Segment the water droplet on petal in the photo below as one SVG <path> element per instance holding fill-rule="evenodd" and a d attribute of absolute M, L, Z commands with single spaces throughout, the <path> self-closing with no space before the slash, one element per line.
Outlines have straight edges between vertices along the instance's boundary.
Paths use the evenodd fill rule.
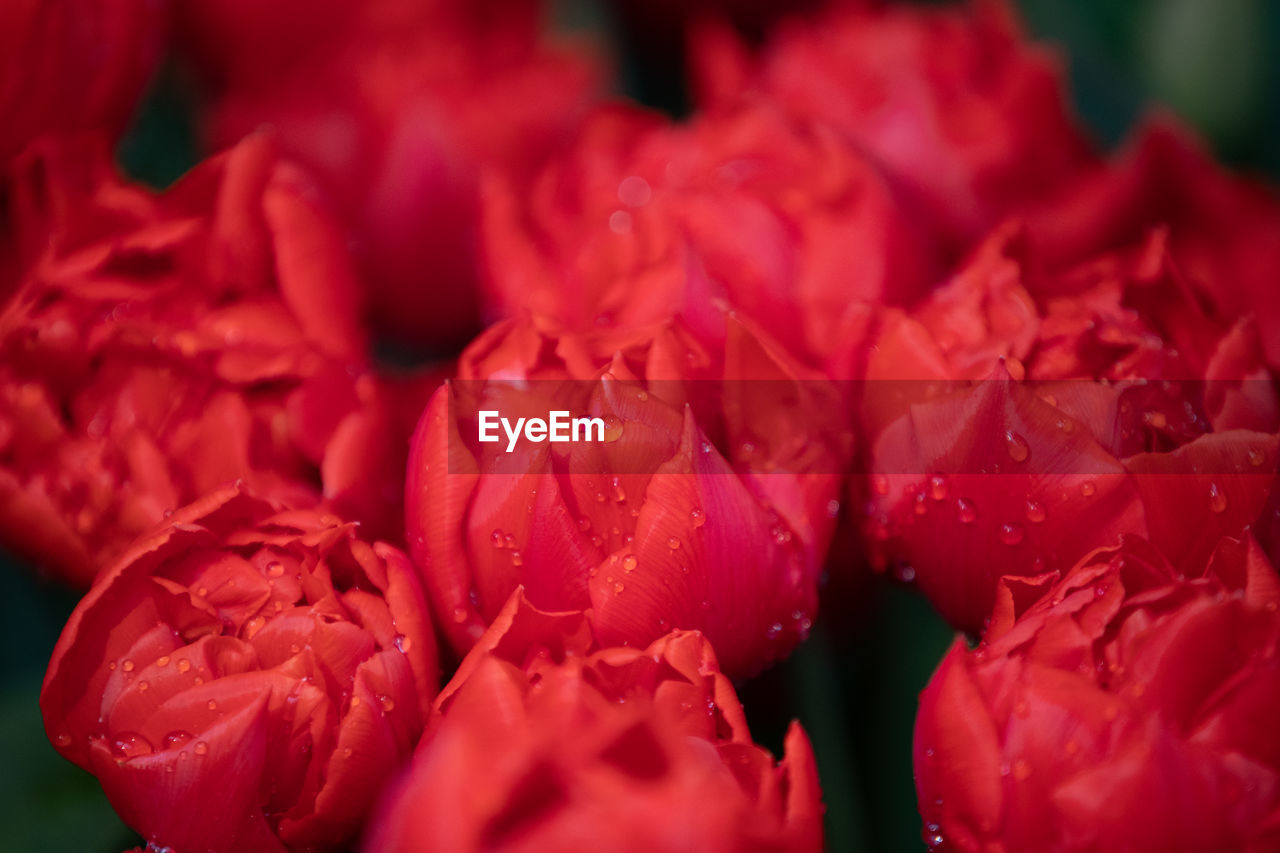
<path fill-rule="evenodd" d="M 871 478 L 871 485 L 873 493 L 877 495 L 883 496 L 888 494 L 890 486 L 888 477 L 882 474 L 874 474 Z"/>
<path fill-rule="evenodd" d="M 217 705 L 216 701 L 211 699 L 207 703 L 207 709 L 210 711 L 217 711 Z"/>
<path fill-rule="evenodd" d="M 680 540 L 676 537 L 673 536 L 668 538 L 667 543 L 668 548 L 673 551 L 679 549 L 680 545 L 681 545 Z"/>
<path fill-rule="evenodd" d="M 1082 495 L 1086 497 L 1093 496 L 1096 492 L 1096 484 L 1092 481 L 1085 481 L 1081 486 L 1080 490 Z"/>
<path fill-rule="evenodd" d="M 898 574 L 899 579 L 905 583 L 909 583 L 913 582 L 916 576 L 916 570 L 911 565 L 904 565 L 899 569 Z"/>
<path fill-rule="evenodd" d="M 918 516 L 922 516 L 926 514 L 928 510 L 926 494 L 922 493 L 917 494 L 913 502 L 913 511 Z"/>
<path fill-rule="evenodd" d="M 518 567 L 523 565 L 523 559 L 521 553 L 517 550 L 512 550 L 510 555 L 511 565 Z"/>
<path fill-rule="evenodd" d="M 1227 496 L 1216 483 L 1211 483 L 1208 492 L 1208 501 L 1210 510 L 1214 513 L 1221 513 L 1225 511 L 1227 507 Z"/>
<path fill-rule="evenodd" d="M 1021 524 L 1014 522 L 1003 524 L 999 533 L 1000 540 L 1005 544 L 1010 546 L 1019 544 L 1024 539 L 1025 531 Z"/>
<path fill-rule="evenodd" d="M 119 759 L 126 759 L 151 754 L 153 750 L 152 744 L 141 735 L 134 732 L 120 732 L 112 743 L 112 752 Z"/>
<path fill-rule="evenodd" d="M 403 653 L 408 653 L 412 647 L 412 641 L 410 637 L 403 635 L 397 635 L 393 642 L 396 649 Z"/>
<path fill-rule="evenodd" d="M 1033 523 L 1040 523 L 1044 522 L 1047 516 L 1047 512 L 1044 506 L 1036 500 L 1028 499 L 1026 503 L 1026 518 Z"/>
<path fill-rule="evenodd" d="M 1266 457 L 1264 452 L 1256 448 L 1251 448 L 1248 452 L 1248 462 L 1253 467 L 1261 467 L 1265 461 Z"/>
<path fill-rule="evenodd" d="M 181 730 L 175 730 L 165 735 L 163 743 L 164 749 L 177 749 L 183 747 L 195 737 L 189 732 Z"/>
<path fill-rule="evenodd" d="M 389 695 L 379 695 L 379 703 L 384 712 L 391 712 L 395 707 L 395 702 Z"/>
<path fill-rule="evenodd" d="M 189 671 L 191 667 L 190 661 L 184 658 L 177 661 L 177 668 L 180 673 L 185 673 Z"/>
<path fill-rule="evenodd" d="M 278 578 L 284 575 L 285 569 L 282 563 L 276 561 L 272 561 L 266 565 L 266 575 L 270 578 Z"/>
<path fill-rule="evenodd" d="M 624 586 L 622 582 L 616 582 L 613 588 L 615 593 L 620 593 L 624 590 Z"/>
<path fill-rule="evenodd" d="M 467 620 L 467 613 L 464 609 L 459 607 L 453 609 L 452 613 L 453 622 L 461 624 Z"/>
<path fill-rule="evenodd" d="M 695 507 L 690 510 L 690 516 L 692 523 L 695 528 L 700 528 L 705 524 L 706 520 L 705 512 L 701 508 Z"/>
<path fill-rule="evenodd" d="M 946 481 L 944 477 L 940 475 L 934 475 L 929 482 L 929 495 L 936 501 L 943 501 L 947 496 L 948 490 Z"/>
<path fill-rule="evenodd" d="M 977 512 L 976 507 L 970 499 L 961 497 L 956 502 L 957 516 L 959 521 L 965 524 L 969 524 L 975 521 L 977 517 Z"/>
<path fill-rule="evenodd" d="M 635 571 L 638 564 L 638 560 L 634 554 L 627 554 L 622 560 L 623 571 L 629 573 Z"/>
<path fill-rule="evenodd" d="M 1005 434 L 1006 447 L 1008 454 L 1013 461 L 1020 463 L 1026 461 L 1030 454 L 1030 449 L 1026 439 L 1009 429 Z"/>
<path fill-rule="evenodd" d="M 132 672 L 135 667 L 134 661 L 126 659 L 121 664 L 121 668 L 126 672 Z"/>
<path fill-rule="evenodd" d="M 204 756 L 208 751 L 208 745 L 203 741 L 197 741 L 193 747 L 194 754 Z"/>
<path fill-rule="evenodd" d="M 66 733 L 60 733 L 55 739 L 55 744 L 60 747 L 65 747 L 69 746 L 72 740 L 71 736 Z"/>
<path fill-rule="evenodd" d="M 611 480 L 611 486 L 613 498 L 617 502 L 625 502 L 627 498 L 625 490 L 621 484 L 620 478 L 615 476 Z"/>
<path fill-rule="evenodd" d="M 150 685 L 148 681 L 142 680 L 137 684 L 137 688 L 139 692 L 145 692 L 149 689 Z"/>

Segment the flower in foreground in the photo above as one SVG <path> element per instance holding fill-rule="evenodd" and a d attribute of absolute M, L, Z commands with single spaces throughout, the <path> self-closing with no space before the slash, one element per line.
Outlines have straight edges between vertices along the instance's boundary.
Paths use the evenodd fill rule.
<path fill-rule="evenodd" d="M 582 612 L 551 613 L 538 610 L 517 590 L 438 698 L 434 716 L 408 774 L 375 822 L 364 849 L 381 853 L 440 850 L 485 850 L 814 851 L 822 849 L 822 806 L 812 752 L 804 732 L 794 723 L 785 740 L 786 755 L 781 764 L 753 742 L 729 679 L 719 672 L 710 644 L 699 633 L 679 631 L 663 636 L 647 648 L 602 648 L 592 641 L 588 620 Z"/>
<path fill-rule="evenodd" d="M 358 833 L 381 787 L 412 753 L 436 692 L 438 673 L 434 638 L 416 576 L 404 555 L 390 546 L 361 541 L 350 524 L 313 510 L 283 510 L 233 487 L 212 494 L 174 513 L 165 525 L 135 543 L 81 601 L 58 640 L 40 696 L 47 733 L 59 753 L 94 774 L 120 817 L 153 845 L 177 850 L 246 851 L 323 850 L 339 848 Z"/>

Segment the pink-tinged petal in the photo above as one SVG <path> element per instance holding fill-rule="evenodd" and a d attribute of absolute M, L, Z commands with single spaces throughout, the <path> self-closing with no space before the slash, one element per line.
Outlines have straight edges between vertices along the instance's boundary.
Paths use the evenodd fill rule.
<path fill-rule="evenodd" d="M 987 838 L 999 828 L 1003 818 L 1004 796 L 1000 770 L 1002 760 L 998 730 L 965 656 L 964 639 L 957 638 L 920 698 L 914 737 L 916 785 L 921 813 L 927 823 L 946 826 L 950 833 L 949 841 L 962 850 L 979 850 L 978 840 Z"/>
<path fill-rule="evenodd" d="M 823 849 L 823 814 L 825 810 L 822 801 L 822 794 L 814 754 L 808 737 L 798 722 L 793 720 L 784 739 L 784 757 L 779 770 L 783 778 L 786 797 L 785 820 L 788 831 L 792 835 L 795 850 L 817 851 Z"/>
<path fill-rule="evenodd" d="M 590 583 L 595 629 L 603 644 L 646 645 L 673 628 L 701 630 L 717 650 L 723 670 L 731 674 L 744 674 L 785 653 L 803 635 L 802 620 L 811 619 L 816 605 L 816 578 L 809 575 L 795 543 L 780 543 L 770 532 L 775 523 L 704 437 L 687 410 L 679 451 L 653 474 L 636 522 L 636 540 L 606 560 Z"/>
<path fill-rule="evenodd" d="M 91 767 L 119 816 L 157 846 L 231 853 L 243 850 L 282 851 L 286 849 L 269 829 L 262 811 L 260 785 L 266 751 L 266 695 L 202 732 L 200 740 L 192 742 L 185 760 L 166 753 L 154 753 L 121 760 L 105 740 L 95 741 L 88 756 Z M 206 807 L 217 802 L 218 808 Z"/>
<path fill-rule="evenodd" d="M 1243 318 L 1219 342 L 1205 370 L 1205 408 L 1215 432 L 1222 432 L 1239 429 L 1270 433 L 1280 431 L 1280 403 L 1270 380 L 1256 325 L 1251 318 Z"/>
<path fill-rule="evenodd" d="M 338 359 L 354 363 L 363 362 L 367 345 L 359 319 L 361 286 L 348 251 L 346 236 L 329 216 L 320 212 L 315 189 L 298 169 L 286 165 L 278 168 L 263 191 L 262 206 L 267 225 L 274 238 L 275 272 L 283 298 L 299 321 L 306 337 L 326 353 Z"/>
<path fill-rule="evenodd" d="M 407 472 L 406 495 L 406 531 L 411 556 L 420 573 L 437 618 L 437 622 L 456 650 L 469 649 L 484 631 L 485 623 L 471 598 L 474 580 L 466 543 L 468 506 L 478 484 L 478 470 L 474 459 L 465 451 L 456 420 L 450 415 L 452 387 L 447 383 L 436 392 L 423 415 L 412 442 Z"/>
<path fill-rule="evenodd" d="M 1239 430 L 1206 435 L 1167 454 L 1145 453 L 1123 460 L 1141 494 L 1151 542 L 1186 572 L 1203 567 L 1222 536 L 1239 537 L 1246 526 L 1258 521 L 1272 488 L 1280 458 L 1280 437 Z"/>

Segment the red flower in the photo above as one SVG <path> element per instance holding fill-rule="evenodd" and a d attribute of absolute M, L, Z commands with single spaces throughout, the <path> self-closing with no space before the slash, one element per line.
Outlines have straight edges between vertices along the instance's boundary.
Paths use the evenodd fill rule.
<path fill-rule="evenodd" d="M 1273 723 L 1280 714 L 1280 614 L 1280 578 L 1252 540 L 1225 540 L 1190 579 L 1176 579 L 1173 568 L 1140 539 L 1092 553 L 1056 585 L 1050 578 L 1008 579 L 1002 584 L 994 621 L 982 645 L 970 653 L 958 639 L 922 695 L 915 736 L 915 771 L 926 841 L 949 850 L 1132 851 L 1274 850 L 1280 842 L 1280 753 Z"/>
<path fill-rule="evenodd" d="M 135 543 L 99 580 L 73 613 L 55 649 L 40 697 L 47 733 L 60 753 L 97 776 L 118 814 L 152 844 L 177 850 L 264 851 L 339 848 L 357 833 L 380 788 L 416 745 L 438 681 L 435 644 L 418 583 L 406 556 L 388 545 L 365 543 L 335 517 L 310 511 L 285 511 L 236 489 L 223 489 L 175 513 L 166 525 Z"/>
<path fill-rule="evenodd" d="M 628 329 L 680 315 L 705 341 L 723 340 L 723 303 L 761 324 L 795 353 L 822 365 L 838 353 L 861 318 L 856 302 L 905 303 L 923 289 L 932 270 L 928 243 L 920 238 L 879 174 L 828 130 L 790 119 L 775 108 L 761 104 L 676 126 L 633 109 L 614 107 L 597 111 L 586 124 L 573 149 L 549 164 L 530 185 L 493 185 L 485 198 L 484 260 L 496 305 L 509 314 L 526 308 L 580 332 L 599 327 Z"/>
<path fill-rule="evenodd" d="M 372 851 L 485 850 L 755 850 L 818 851 L 822 845 L 820 790 L 808 740 L 796 723 L 787 735 L 782 764 L 753 743 L 729 679 L 719 672 L 711 646 L 698 633 L 677 631 L 660 638 L 646 649 L 601 648 L 592 643 L 586 614 L 538 611 L 517 591 L 437 700 L 438 712 L 418 751 L 410 776 L 392 798 L 365 849 Z"/>
<path fill-rule="evenodd" d="M 706 39 L 694 53 L 703 103 L 714 108 L 734 103 L 746 92 L 771 98 L 787 112 L 833 126 L 914 197 L 954 250 L 963 249 L 1002 218 L 1064 182 L 1091 160 L 1090 148 L 1069 115 L 1057 62 L 1047 53 L 1027 43 L 1008 3 L 980 1 L 931 9 L 889 3 L 878 9 L 855 3 L 834 3 L 815 19 L 785 22 L 772 34 L 756 60 L 721 33 Z"/>
<path fill-rule="evenodd" d="M 186 44 L 211 82 L 212 98 L 203 122 L 206 139 L 217 148 L 268 125 L 286 153 L 315 173 L 338 202 L 370 288 L 371 309 L 378 328 L 415 346 L 440 352 L 463 344 L 480 326 L 476 256 L 478 179 L 483 169 L 524 173 L 552 151 L 579 119 L 603 76 L 593 55 L 542 40 L 535 2 L 419 3 L 329 1 L 322 12 L 309 3 L 229 4 L 217 0 L 184 4 Z M 299 21 L 313 33 L 309 40 L 298 32 Z"/>
<path fill-rule="evenodd" d="M 519 584 L 536 606 L 559 610 L 593 608 L 592 623 L 602 644 L 643 646 L 675 628 L 700 629 L 716 647 L 726 673 L 742 676 L 785 654 L 807 633 L 815 609 L 817 577 L 831 532 L 848 438 L 832 388 L 796 365 L 769 340 L 731 317 L 723 351 L 704 350 L 677 322 L 631 332 L 576 336 L 547 334 L 528 321 L 500 323 L 475 342 L 462 357 L 458 380 L 439 390 L 422 417 L 410 456 L 406 532 L 440 622 L 456 650 L 468 650 Z M 572 443 L 479 443 L 478 412 L 492 410 L 507 418 L 542 417 L 557 409 L 603 421 L 595 440 Z"/>
<path fill-rule="evenodd" d="M 1029 217 L 1030 231 L 1050 264 L 1073 264 L 1076 259 L 1136 242 L 1154 227 L 1168 230 L 1171 255 L 1196 295 L 1219 316 L 1254 315 L 1269 365 L 1280 370 L 1280 303 L 1274 283 L 1280 266 L 1280 201 L 1261 184 L 1226 173 L 1183 126 L 1167 116 L 1156 116 L 1146 122 L 1120 156 L 1067 184 L 1062 192 L 1038 205 Z"/>
<path fill-rule="evenodd" d="M 102 129 L 114 134 L 125 127 L 160 55 L 168 14 L 166 0 L 34 0 L 0 4 L 0 135 L 0 168 L 44 133 Z"/>
<path fill-rule="evenodd" d="M 954 278 L 909 314 L 890 312 L 882 317 L 867 358 L 863 426 L 873 441 L 869 479 L 855 481 L 875 562 L 915 581 L 953 625 L 976 632 L 988 617 L 999 577 L 1063 571 L 1087 551 L 1114 543 L 1121 532 L 1145 536 L 1180 568 L 1201 566 L 1221 535 L 1236 536 L 1259 517 L 1273 485 L 1277 462 L 1280 403 L 1266 371 L 1256 331 L 1246 319 L 1233 324 L 1205 313 L 1174 267 L 1160 233 L 1138 249 L 1101 258 L 1070 273 L 1043 277 L 1014 229 L 1003 229 L 988 240 Z"/>
<path fill-rule="evenodd" d="M 84 585 L 137 534 L 160 522 L 164 514 L 237 477 L 293 503 L 319 499 L 319 468 L 331 434 L 359 400 L 356 376 L 365 360 L 362 332 L 352 324 L 358 288 L 335 226 L 312 197 L 313 191 L 298 170 L 277 161 L 262 139 L 256 138 L 197 168 L 163 197 L 117 179 L 102 149 L 93 144 L 51 144 L 18 162 L 7 186 L 12 229 L 0 241 L 0 292 L 5 296 L 0 322 L 0 526 L 5 542 L 70 581 Z M 400 478 L 400 471 L 369 476 Z"/>

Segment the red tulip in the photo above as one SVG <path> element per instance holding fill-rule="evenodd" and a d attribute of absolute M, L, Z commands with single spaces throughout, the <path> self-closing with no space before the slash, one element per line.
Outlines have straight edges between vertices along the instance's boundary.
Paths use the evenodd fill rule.
<path fill-rule="evenodd" d="M 957 640 L 922 695 L 915 735 L 915 771 L 926 842 L 941 850 L 1134 851 L 1274 850 L 1280 841 L 1280 753 L 1273 723 L 1280 713 L 1280 615 L 1280 577 L 1251 538 L 1223 540 L 1207 563 L 1184 579 L 1153 549 L 1136 538 L 1089 555 L 1059 583 L 1047 578 L 1004 580 L 991 627 L 976 651 Z"/>
<path fill-rule="evenodd" d="M 418 751 L 411 772 L 385 808 L 365 848 L 370 851 L 577 850 L 585 849 L 655 851 L 821 850 L 822 841 L 820 792 L 809 741 L 796 723 L 787 734 L 785 759 L 778 765 L 767 751 L 753 744 L 732 686 L 718 668 L 710 644 L 697 633 L 679 631 L 663 636 L 646 649 L 600 648 L 591 641 L 587 616 L 580 612 L 549 613 L 537 610 L 517 590 L 436 702 L 438 711 Z"/>
<path fill-rule="evenodd" d="M 265 139 L 256 138 L 199 167 L 161 197 L 117 178 L 97 140 L 52 142 L 18 161 L 7 179 L 10 229 L 0 240 L 0 353 L 0 532 L 6 544 L 74 583 L 84 585 L 134 537 L 162 520 L 164 514 L 238 477 L 293 504 L 319 500 L 319 468 L 334 430 L 359 402 L 356 378 L 366 361 L 362 331 L 352 323 L 359 290 L 339 234 L 300 172 L 276 159 Z M 400 471 L 368 474 L 400 480 Z"/>
<path fill-rule="evenodd" d="M 538 608 L 592 610 L 593 629 L 604 644 L 643 646 L 675 628 L 701 630 L 716 647 L 725 672 L 740 676 L 784 655 L 807 633 L 816 605 L 816 581 L 830 535 L 848 439 L 834 391 L 745 324 L 730 317 L 724 350 L 704 350 L 678 322 L 636 331 L 574 336 L 545 333 L 529 320 L 499 324 L 475 342 L 462 357 L 458 379 L 438 391 L 420 422 L 409 462 L 406 525 L 412 553 L 445 632 L 457 651 L 468 650 L 518 585 Z M 490 409 L 508 418 L 546 416 L 556 409 L 602 420 L 594 439 L 575 443 L 494 442 L 479 443 L 479 413 Z"/>
<path fill-rule="evenodd" d="M 478 229 L 477 194 L 482 170 L 524 174 L 554 150 L 579 119 L 604 78 L 598 61 L 588 51 L 542 38 L 537 2 L 427 2 L 326 0 L 322 11 L 307 3 L 234 3 L 193 1 L 182 5 L 184 44 L 211 87 L 208 109 L 200 116 L 204 138 L 216 149 L 268 125 L 286 153 L 313 172 L 337 201 L 369 288 L 371 313 L 377 329 L 417 348 L 441 352 L 463 345 L 481 326 L 476 244 Z"/>
<path fill-rule="evenodd" d="M 0 168 L 45 132 L 62 133 L 101 129 L 115 135 L 126 126 L 160 55 L 168 17 L 168 0 L 29 0 L 0 4 Z"/>
<path fill-rule="evenodd" d="M 1065 184 L 1059 193 L 1041 201 L 1029 216 L 1029 228 L 1049 263 L 1073 266 L 1079 258 L 1131 244 L 1155 227 L 1168 230 L 1170 254 L 1196 296 L 1221 317 L 1255 316 L 1268 365 L 1280 369 L 1280 301 L 1275 288 L 1276 269 L 1280 269 L 1280 199 L 1267 186 L 1226 172 L 1185 128 L 1170 116 L 1157 115 L 1145 122 L 1117 158 Z"/>
<path fill-rule="evenodd" d="M 1107 256 L 1067 274 L 1043 277 L 1014 227 L 994 234 L 955 277 L 909 314 L 889 312 L 881 318 L 867 358 L 863 426 L 872 441 L 871 478 L 854 482 L 855 494 L 865 505 L 867 534 L 877 564 L 916 582 L 945 617 L 963 630 L 978 631 L 989 614 L 999 577 L 1064 571 L 1087 551 L 1113 543 L 1122 532 L 1143 535 L 1182 568 L 1202 565 L 1221 535 L 1237 536 L 1258 518 L 1273 487 L 1280 441 L 1280 401 L 1268 378 L 1255 330 L 1246 319 L 1233 324 L 1205 313 L 1176 271 L 1159 233 L 1137 250 Z"/>
<path fill-rule="evenodd" d="M 1027 41 L 1008 2 L 977 1 L 930 8 L 897 4 L 832 3 L 813 19 L 783 22 L 767 39 L 757 59 L 723 36 L 706 40 L 693 52 L 702 104 L 717 109 L 744 96 L 769 98 L 793 115 L 828 124 L 855 145 L 892 179 L 912 194 L 953 251 L 961 251 L 1011 213 L 1067 182 L 1093 159 L 1089 145 L 1070 115 L 1057 59 Z"/>
<path fill-rule="evenodd" d="M 285 510 L 229 487 L 176 512 L 165 525 L 135 543 L 99 580 L 73 613 L 55 649 L 40 698 L 47 733 L 60 753 L 97 776 L 117 813 L 156 848 L 222 851 L 338 849 L 358 832 L 383 783 L 412 752 L 436 690 L 438 674 L 433 636 L 416 576 L 401 551 L 355 538 L 353 526 L 313 511 Z"/>
<path fill-rule="evenodd" d="M 817 364 L 827 364 L 855 334 L 863 313 L 857 302 L 906 303 L 923 289 L 932 271 L 929 247 L 878 172 L 829 130 L 792 119 L 768 104 L 756 104 L 677 126 L 636 110 L 613 107 L 594 112 L 570 151 L 549 163 L 530 185 L 494 183 L 486 195 L 483 257 L 496 306 L 507 315 L 526 308 L 579 332 L 601 327 L 625 329 L 658 322 L 678 314 L 706 341 L 724 340 L 723 302 L 764 327 L 793 352 Z"/>

